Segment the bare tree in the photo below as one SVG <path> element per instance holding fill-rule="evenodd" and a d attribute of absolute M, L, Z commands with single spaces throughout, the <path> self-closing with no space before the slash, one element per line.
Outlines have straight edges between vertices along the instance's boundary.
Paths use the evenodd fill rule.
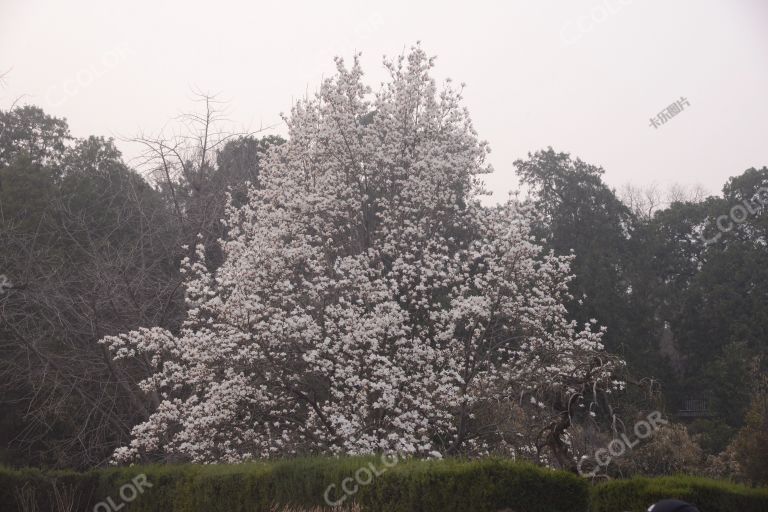
<path fill-rule="evenodd" d="M 663 197 L 658 185 L 654 183 L 644 188 L 630 184 L 625 184 L 619 191 L 619 197 L 639 219 L 648 219 L 652 217 L 655 211 L 659 209 L 663 204 Z"/>
<path fill-rule="evenodd" d="M 257 175 L 258 161 L 249 162 L 254 173 L 243 176 L 230 176 L 220 168 L 216 159 L 227 146 L 241 140 L 255 140 L 254 136 L 273 127 L 261 127 L 256 130 L 232 130 L 226 114 L 226 103 L 211 94 L 195 91 L 195 102 L 201 106 L 199 112 L 184 113 L 176 117 L 170 126 L 156 135 L 141 134 L 126 140 L 144 147 L 143 153 L 132 162 L 139 171 L 151 178 L 172 204 L 182 233 L 183 241 L 181 245 L 194 246 L 198 235 L 202 237 L 211 261 L 214 265 L 219 261 L 217 240 L 223 236 L 223 227 L 220 221 L 224 214 L 228 192 L 234 187 L 244 188 L 246 179 L 253 181 Z M 280 138 L 265 138 L 269 143 L 280 143 Z M 262 147 L 264 153 L 269 144 Z"/>
<path fill-rule="evenodd" d="M 623 203 L 627 205 L 637 218 L 644 220 L 652 218 L 655 212 L 676 202 L 698 203 L 704 200 L 708 194 L 704 188 L 700 185 L 687 186 L 676 183 L 672 185 L 664 192 L 659 185 L 654 183 L 645 187 L 638 186 L 627 183 L 619 189 L 619 197 Z"/>
<path fill-rule="evenodd" d="M 667 205 L 677 202 L 686 203 L 697 203 L 702 201 L 706 198 L 708 194 L 704 187 L 699 184 L 688 186 L 677 183 L 671 185 L 667 191 L 666 198 Z"/>
<path fill-rule="evenodd" d="M 221 223 L 228 189 L 238 186 L 244 174 L 222 172 L 218 160 L 228 143 L 235 144 L 223 166 L 241 167 L 257 178 L 258 157 L 270 146 L 250 137 L 253 132 L 226 132 L 222 127 L 225 119 L 219 104 L 211 95 L 199 95 L 203 113 L 180 116 L 174 136 L 136 137 L 146 150 L 138 165 L 156 179 L 154 188 L 124 164 L 111 142 L 93 138 L 63 145 L 67 123 L 47 117 L 38 109 L 26 112 L 22 131 L 14 129 L 2 148 L 10 149 L 9 158 L 0 160 L 0 173 L 10 187 L 0 191 L 0 273 L 7 273 L 14 288 L 5 287 L 0 295 L 0 413 L 13 411 L 22 427 L 0 433 L 19 458 L 32 464 L 85 468 L 106 463 L 115 447 L 127 442 L 132 426 L 144 420 L 160 401 L 156 395 L 144 393 L 136 384 L 147 375 L 149 361 L 138 358 L 129 363 L 112 361 L 98 341 L 105 336 L 146 326 L 161 326 L 173 331 L 179 328 L 183 306 L 183 291 L 178 267 L 186 244 L 192 245 L 199 232 L 213 251 L 222 232 Z M 34 153 L 46 155 L 52 140 L 56 140 L 56 159 L 39 158 L 34 169 L 23 158 L 16 163 L 16 147 L 34 146 Z M 25 135 L 40 133 L 36 123 L 47 123 L 56 128 L 47 139 L 24 140 Z M 9 122 L 21 121 L 5 115 Z"/>
<path fill-rule="evenodd" d="M 24 426 L 11 443 L 32 456 L 33 451 L 42 455 L 42 462 L 59 466 L 86 467 L 105 463 L 115 445 L 126 440 L 133 424 L 146 417 L 151 406 L 159 402 L 156 396 L 146 397 L 135 384 L 145 373 L 141 360 L 129 367 L 115 365 L 98 341 L 105 335 L 144 325 L 177 325 L 182 301 L 180 280 L 174 264 L 178 249 L 168 245 L 177 239 L 164 216 L 161 203 L 148 204 L 127 180 L 112 190 L 112 197 L 101 197 L 89 212 L 73 207 L 65 194 L 59 196 L 32 234 L 7 221 L 0 233 L 4 249 L 2 265 L 13 269 L 16 277 L 28 284 L 22 289 L 13 289 L 0 298 L 0 380 L 7 386 L 5 398 L 24 408 Z M 117 222 L 109 222 L 104 231 L 94 228 L 94 216 L 107 214 Z M 111 204 L 109 212 L 102 207 L 106 203 Z"/>

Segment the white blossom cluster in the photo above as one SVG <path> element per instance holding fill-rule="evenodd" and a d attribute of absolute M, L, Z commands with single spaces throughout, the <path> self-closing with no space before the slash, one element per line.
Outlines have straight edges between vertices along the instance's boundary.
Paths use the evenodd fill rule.
<path fill-rule="evenodd" d="M 349 70 L 337 59 L 338 74 L 324 82 L 315 98 L 296 104 L 287 120 L 290 141 L 274 149 L 245 207 L 227 209 L 224 264 L 213 273 L 206 268 L 202 246 L 184 263 L 188 315 L 179 334 L 153 327 L 103 339 L 116 359 L 138 357 L 151 363 L 155 373 L 141 383 L 143 390 L 159 395 L 160 404 L 148 420 L 134 428 L 131 444 L 115 452 L 115 461 L 126 462 L 159 455 L 199 462 L 230 462 L 292 454 L 398 452 L 424 456 L 473 446 L 474 409 L 491 400 L 516 400 L 525 394 L 544 407 L 555 396 L 576 396 L 585 384 L 610 386 L 612 365 L 600 342 L 601 331 L 567 322 L 565 306 L 570 258 L 546 254 L 530 233 L 532 212 L 514 201 L 491 209 L 479 203 L 488 145 L 478 140 L 457 90 L 447 83 L 441 90 L 429 75 L 433 62 L 418 46 L 406 56 L 386 64 L 392 78 L 376 94 L 363 84 L 358 58 Z"/>

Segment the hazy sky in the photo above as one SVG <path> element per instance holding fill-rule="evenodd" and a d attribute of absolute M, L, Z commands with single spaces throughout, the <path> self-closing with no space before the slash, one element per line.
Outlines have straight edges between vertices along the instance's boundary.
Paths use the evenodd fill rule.
<path fill-rule="evenodd" d="M 465 99 L 481 138 L 490 141 L 495 174 L 485 179 L 498 200 L 517 185 L 511 162 L 550 145 L 605 168 L 607 182 L 616 187 L 628 182 L 639 185 L 700 184 L 717 193 L 726 179 L 750 167 L 768 165 L 768 0 L 676 1 L 653 0 L 457 2 L 433 1 L 212 2 L 157 0 L 105 1 L 0 0 L 0 71 L 11 69 L 0 92 L 0 108 L 7 108 L 18 95 L 56 116 L 66 117 L 75 136 L 100 135 L 122 137 L 158 130 L 177 114 L 190 109 L 193 88 L 217 93 L 229 101 L 228 114 L 235 127 L 256 128 L 280 123 L 279 113 L 289 111 L 292 101 L 314 91 L 321 80 L 334 72 L 333 55 L 349 58 L 355 50 L 362 51 L 364 68 L 373 87 L 385 78 L 381 56 L 395 56 L 419 40 L 429 54 L 438 55 L 436 77 L 466 82 Z M 681 97 L 688 101 L 683 111 L 655 129 L 649 120 Z M 138 148 L 118 142 L 126 157 L 136 156 Z"/>

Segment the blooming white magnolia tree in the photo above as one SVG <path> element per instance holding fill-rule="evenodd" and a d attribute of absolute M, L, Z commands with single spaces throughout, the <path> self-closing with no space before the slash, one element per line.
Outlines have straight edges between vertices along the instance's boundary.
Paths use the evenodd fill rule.
<path fill-rule="evenodd" d="M 488 147 L 477 139 L 459 92 L 447 85 L 440 91 L 429 75 L 433 63 L 418 46 L 407 56 L 386 64 L 392 79 L 374 94 L 364 85 L 357 57 L 350 70 L 338 59 L 336 76 L 325 81 L 315 99 L 297 104 L 287 120 L 290 141 L 275 149 L 245 207 L 228 209 L 224 265 L 210 274 L 201 248 L 185 263 L 188 316 L 179 334 L 154 327 L 104 339 L 116 358 L 140 357 L 151 362 L 155 372 L 140 384 L 161 399 L 150 419 L 134 428 L 131 444 L 116 451 L 115 460 L 123 462 L 155 456 L 176 457 L 197 462 L 234 461 L 299 453 L 365 453 L 394 450 L 416 455 L 480 451 L 487 447 L 488 425 L 478 425 L 475 412 L 485 404 L 506 400 L 529 400 L 553 412 L 558 420 L 541 430 L 559 444 L 570 413 L 596 387 L 608 388 L 616 362 L 602 351 L 599 332 L 567 322 L 565 306 L 570 259 L 544 253 L 530 233 L 531 212 L 514 201 L 491 209 L 478 203 Z"/>

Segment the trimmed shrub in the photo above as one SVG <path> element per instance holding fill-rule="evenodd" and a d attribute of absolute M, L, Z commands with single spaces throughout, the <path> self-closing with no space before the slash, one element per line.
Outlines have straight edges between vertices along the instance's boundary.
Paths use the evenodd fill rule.
<path fill-rule="evenodd" d="M 353 457 L 333 458 L 323 457 L 295 459 L 278 462 L 273 465 L 272 477 L 273 481 L 273 502 L 283 505 L 299 505 L 307 508 L 315 506 L 328 507 L 324 496 L 329 486 L 334 486 L 328 493 L 328 497 L 331 502 L 336 501 L 342 497 L 341 487 L 344 479 L 349 478 L 354 479 L 356 472 L 362 468 L 381 466 L 377 457 Z M 357 501 L 358 496 L 354 495 L 344 500 L 343 505 L 349 505 Z"/>
<path fill-rule="evenodd" d="M 518 512 L 584 512 L 588 510 L 589 489 L 584 479 L 570 473 L 549 470 L 532 465 L 497 459 L 470 461 L 453 460 L 408 462 L 400 464 L 378 477 L 372 485 L 361 488 L 361 504 L 364 510 L 374 512 L 469 512 L 487 512 L 503 510 Z"/>
<path fill-rule="evenodd" d="M 71 510 L 87 510 L 89 506 L 89 493 L 93 493 L 96 479 L 91 475 L 69 471 L 56 471 L 44 472 L 37 469 L 24 468 L 18 471 L 0 467 L 0 510 L 19 511 L 33 510 L 38 511 L 55 511 L 63 507 L 57 504 L 71 504 Z"/>
<path fill-rule="evenodd" d="M 99 476 L 99 485 L 95 494 L 102 500 L 111 497 L 117 504 L 121 502 L 119 491 L 120 487 L 133 481 L 139 475 L 145 475 L 149 487 L 126 507 L 132 512 L 195 512 L 203 510 L 207 512 L 252 512 L 268 511 L 273 501 L 273 488 L 272 467 L 267 464 L 254 463 L 235 465 L 159 465 L 109 469 L 93 472 Z"/>
<path fill-rule="evenodd" d="M 694 504 L 703 512 L 768 512 L 768 488 L 751 488 L 727 482 L 687 476 L 669 477 L 651 478 L 639 477 L 626 480 L 618 480 L 596 485 L 592 490 L 591 503 L 591 512 L 614 512 L 619 511 L 646 512 L 650 505 L 662 499 L 678 499 Z"/>
<path fill-rule="evenodd" d="M 400 461 L 375 457 L 353 457 L 349 458 L 311 458 L 236 465 L 154 465 L 96 470 L 86 473 L 54 473 L 35 470 L 0 470 L 0 501 L 6 511 L 23 510 L 18 503 L 22 491 L 37 504 L 37 510 L 57 510 L 54 484 L 67 489 L 75 510 L 105 512 L 123 503 L 125 495 L 130 497 L 128 509 L 132 512 L 271 512 L 282 506 L 303 510 L 323 508 L 332 509 L 325 502 L 326 491 L 332 486 L 328 496 L 331 501 L 342 500 L 337 510 L 355 508 L 373 511 L 459 512 L 511 510 L 522 512 L 587 512 L 589 494 L 587 483 L 574 475 L 503 460 L 461 461 Z M 145 484 L 139 494 L 135 489 L 136 477 Z M 345 495 L 343 487 L 355 491 Z"/>
<path fill-rule="evenodd" d="M 644 512 L 651 503 L 666 498 L 677 498 L 696 504 L 702 512 L 768 512 L 768 489 L 753 489 L 725 482 L 693 477 L 636 478 L 599 484 L 590 490 L 587 481 L 572 474 L 501 459 L 428 461 L 383 459 L 376 457 L 327 458 L 322 457 L 233 465 L 152 465 L 103 469 L 82 473 L 31 469 L 13 470 L 0 467 L 0 509 L 4 512 L 48 511 L 107 512 L 113 509 L 136 512 L 275 512 L 285 507 L 297 511 L 320 510 L 351 510 L 371 512 L 555 512 Z M 338 508 L 327 507 L 323 496 L 332 485 L 328 498 L 333 501 L 342 500 Z M 126 497 L 130 497 L 127 506 L 120 508 Z"/>

